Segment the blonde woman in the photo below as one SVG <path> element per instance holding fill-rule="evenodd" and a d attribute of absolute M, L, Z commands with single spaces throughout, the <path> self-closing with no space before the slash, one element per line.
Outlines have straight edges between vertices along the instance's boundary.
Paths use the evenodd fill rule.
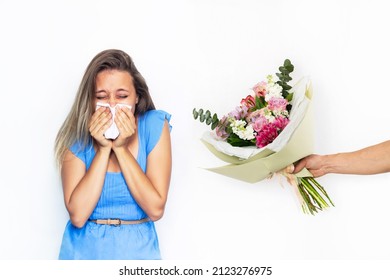
<path fill-rule="evenodd" d="M 70 112 L 58 133 L 55 145 L 55 155 L 60 166 L 65 205 L 70 218 L 66 226 L 59 255 L 59 259 L 161 259 L 154 222 L 162 217 L 167 199 L 171 173 L 170 115 L 164 111 L 156 110 L 143 77 L 138 71 L 129 55 L 119 50 L 105 50 L 95 56 L 86 69 Z M 108 139 L 106 132 L 115 126 L 120 135 Z"/>

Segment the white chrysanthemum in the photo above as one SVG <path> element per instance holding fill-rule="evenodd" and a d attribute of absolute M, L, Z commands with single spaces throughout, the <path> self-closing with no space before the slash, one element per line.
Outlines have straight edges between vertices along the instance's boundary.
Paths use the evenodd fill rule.
<path fill-rule="evenodd" d="M 235 133 L 240 139 L 247 140 L 251 140 L 255 138 L 255 133 L 253 128 L 252 125 L 248 125 L 246 128 L 245 126 L 247 123 L 245 121 L 241 120 L 233 120 L 230 125 L 232 128 L 233 133 Z"/>
<path fill-rule="evenodd" d="M 287 110 L 283 110 L 281 111 L 273 111 L 273 115 L 276 117 L 280 116 L 287 117 L 289 116 L 289 112 Z"/>
<path fill-rule="evenodd" d="M 275 97 L 276 98 L 282 98 L 282 91 L 283 89 L 279 84 L 275 83 L 273 84 L 268 84 L 267 87 L 267 94 L 265 96 L 265 101 L 268 102 L 271 98 Z"/>
<path fill-rule="evenodd" d="M 246 121 L 242 120 L 237 120 L 233 118 L 231 118 L 230 121 L 231 122 L 230 126 L 234 129 L 236 128 L 237 129 L 245 129 L 245 125 L 247 124 Z"/>

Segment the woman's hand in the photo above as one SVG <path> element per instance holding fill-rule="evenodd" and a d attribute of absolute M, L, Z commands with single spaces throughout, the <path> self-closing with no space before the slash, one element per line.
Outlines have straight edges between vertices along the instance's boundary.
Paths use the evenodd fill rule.
<path fill-rule="evenodd" d="M 135 134 L 136 130 L 136 123 L 135 118 L 130 108 L 124 107 L 120 107 L 116 109 L 115 122 L 119 131 L 119 135 L 118 138 L 113 141 L 113 148 L 118 148 L 126 146 L 131 137 Z"/>
<path fill-rule="evenodd" d="M 112 145 L 112 141 L 105 138 L 104 134 L 105 132 L 110 126 L 112 122 L 112 115 L 109 108 L 105 107 L 100 107 L 100 108 L 96 110 L 94 114 L 93 114 L 89 124 L 89 131 L 91 135 L 96 141 L 100 149 L 101 148 L 107 148 L 111 149 Z"/>

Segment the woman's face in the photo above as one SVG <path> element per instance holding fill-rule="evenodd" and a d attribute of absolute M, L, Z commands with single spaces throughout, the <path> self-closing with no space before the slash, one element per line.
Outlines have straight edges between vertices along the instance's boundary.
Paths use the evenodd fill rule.
<path fill-rule="evenodd" d="M 136 104 L 138 103 L 138 97 L 135 89 L 133 84 L 133 80 L 131 76 L 128 72 L 124 71 L 114 70 L 105 70 L 98 73 L 96 77 L 96 89 L 93 101 L 96 108 L 96 102 L 107 103 L 112 107 L 115 107 L 116 104 L 126 104 L 132 106 L 132 112 L 134 113 Z"/>

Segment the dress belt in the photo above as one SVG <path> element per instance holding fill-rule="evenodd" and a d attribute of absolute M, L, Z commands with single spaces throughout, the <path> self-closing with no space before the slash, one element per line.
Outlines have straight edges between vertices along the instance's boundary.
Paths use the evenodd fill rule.
<path fill-rule="evenodd" d="M 96 219 L 92 220 L 90 219 L 89 221 L 97 224 L 110 225 L 118 226 L 123 225 L 131 225 L 144 223 L 150 221 L 150 219 L 149 218 L 145 218 L 138 220 L 128 220 L 114 219 L 108 218 L 110 219 Z"/>

